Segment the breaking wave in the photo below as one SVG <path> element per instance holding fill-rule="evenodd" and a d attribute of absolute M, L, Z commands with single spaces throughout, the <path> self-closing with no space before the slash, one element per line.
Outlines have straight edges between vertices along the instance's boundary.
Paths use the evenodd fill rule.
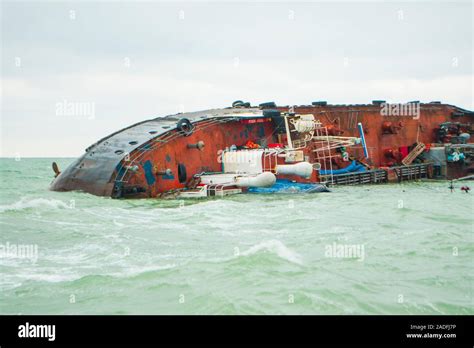
<path fill-rule="evenodd" d="M 29 200 L 25 198 L 23 198 L 19 201 L 12 204 L 0 206 L 0 212 L 15 211 L 19 211 L 27 209 L 36 208 L 41 208 L 43 207 L 55 209 L 71 209 L 70 205 L 62 201 L 54 199 L 37 198 Z"/>
<path fill-rule="evenodd" d="M 288 248 L 285 244 L 278 240 L 267 240 L 269 241 L 264 241 L 255 245 L 251 247 L 247 250 L 240 254 L 246 256 L 255 254 L 261 252 L 261 251 L 266 252 L 270 252 L 275 254 L 279 257 L 288 261 L 298 264 L 302 265 L 302 260 L 301 256 L 297 253 Z"/>

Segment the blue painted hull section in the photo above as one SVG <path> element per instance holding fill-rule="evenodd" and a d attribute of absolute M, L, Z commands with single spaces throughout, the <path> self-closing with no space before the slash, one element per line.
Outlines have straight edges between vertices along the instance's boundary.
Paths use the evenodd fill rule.
<path fill-rule="evenodd" d="M 330 192 L 328 188 L 324 185 L 320 184 L 296 183 L 289 180 L 277 179 L 276 183 L 272 187 L 264 188 L 249 188 L 248 192 L 251 193 L 311 193 L 326 192 Z"/>

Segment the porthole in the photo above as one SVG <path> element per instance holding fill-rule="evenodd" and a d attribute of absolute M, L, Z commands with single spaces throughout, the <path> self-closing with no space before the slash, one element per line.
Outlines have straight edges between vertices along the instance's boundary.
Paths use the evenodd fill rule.
<path fill-rule="evenodd" d="M 130 141 L 129 144 L 132 145 L 136 145 L 139 143 L 136 141 Z"/>
<path fill-rule="evenodd" d="M 117 150 L 116 149 L 115 154 L 120 155 L 124 153 L 124 151 L 122 150 Z"/>

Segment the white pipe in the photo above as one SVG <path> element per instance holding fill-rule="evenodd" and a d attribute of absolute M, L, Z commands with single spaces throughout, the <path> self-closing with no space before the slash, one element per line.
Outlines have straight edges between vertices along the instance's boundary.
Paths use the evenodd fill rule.
<path fill-rule="evenodd" d="M 474 175 L 469 175 L 467 176 L 466 176 L 459 178 L 451 180 L 452 181 L 460 181 L 465 180 L 474 179 Z"/>
<path fill-rule="evenodd" d="M 286 130 L 288 146 L 291 150 L 293 148 L 292 139 L 291 141 L 291 136 L 289 128 L 288 120 L 287 116 L 284 116 Z"/>
<path fill-rule="evenodd" d="M 274 185 L 276 181 L 276 177 L 273 173 L 269 172 L 264 172 L 255 176 L 245 176 L 237 177 L 236 180 L 236 186 L 241 187 L 270 187 Z"/>
<path fill-rule="evenodd" d="M 308 178 L 312 175 L 313 167 L 310 163 L 306 162 L 300 162 L 295 164 L 289 165 L 278 165 L 276 166 L 276 170 L 277 174 L 292 175 L 296 175 L 301 177 Z"/>

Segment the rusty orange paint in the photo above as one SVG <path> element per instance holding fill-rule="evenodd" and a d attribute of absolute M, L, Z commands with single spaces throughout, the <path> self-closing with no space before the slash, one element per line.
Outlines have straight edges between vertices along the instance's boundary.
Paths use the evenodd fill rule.
<path fill-rule="evenodd" d="M 178 164 L 184 164 L 189 179 L 196 174 L 204 172 L 220 172 L 222 168 L 219 159 L 219 152 L 232 145 L 240 146 L 249 141 L 262 144 L 262 145 L 285 141 L 286 136 L 282 135 L 279 140 L 274 131 L 274 127 L 269 118 L 255 122 L 244 122 L 236 120 L 222 124 L 216 124 L 204 129 L 197 130 L 189 136 L 179 136 L 163 145 L 156 140 L 152 140 L 149 146 L 159 146 L 154 150 L 144 152 L 138 163 L 139 169 L 136 173 L 128 173 L 124 179 L 127 186 L 137 185 L 146 188 L 146 192 L 142 196 L 154 197 L 164 192 L 185 187 L 186 183 L 180 183 L 178 179 Z M 452 117 L 455 108 L 448 105 L 425 104 L 420 106 L 420 117 L 382 116 L 379 105 L 346 106 L 293 106 L 295 114 L 312 114 L 335 134 L 358 137 L 357 122 L 362 123 L 370 156 L 368 162 L 364 159 L 362 147 L 357 147 L 348 149 L 351 156 L 376 168 L 392 165 L 397 156 L 399 147 L 410 146 L 418 141 L 429 144 L 435 141 L 435 129 L 441 123 L 451 121 L 466 123 L 470 121 L 468 116 Z M 148 185 L 143 166 L 148 160 L 152 163 L 155 183 Z M 293 176 L 283 177 L 301 182 L 318 182 L 317 172 L 315 170 L 309 180 Z M 311 145 L 303 151 L 311 163 L 317 162 L 312 148 Z M 158 173 L 170 168 L 174 178 L 168 179 Z M 202 140 L 205 145 L 203 149 L 188 148 L 188 144 L 195 144 Z M 279 111 L 288 112 L 288 107 L 279 107 Z M 134 158 L 138 153 L 131 153 L 129 157 Z M 117 173 L 113 173 L 112 180 L 117 177 Z M 346 164 L 338 160 L 339 165 Z M 386 132 L 393 129 L 397 132 Z"/>

